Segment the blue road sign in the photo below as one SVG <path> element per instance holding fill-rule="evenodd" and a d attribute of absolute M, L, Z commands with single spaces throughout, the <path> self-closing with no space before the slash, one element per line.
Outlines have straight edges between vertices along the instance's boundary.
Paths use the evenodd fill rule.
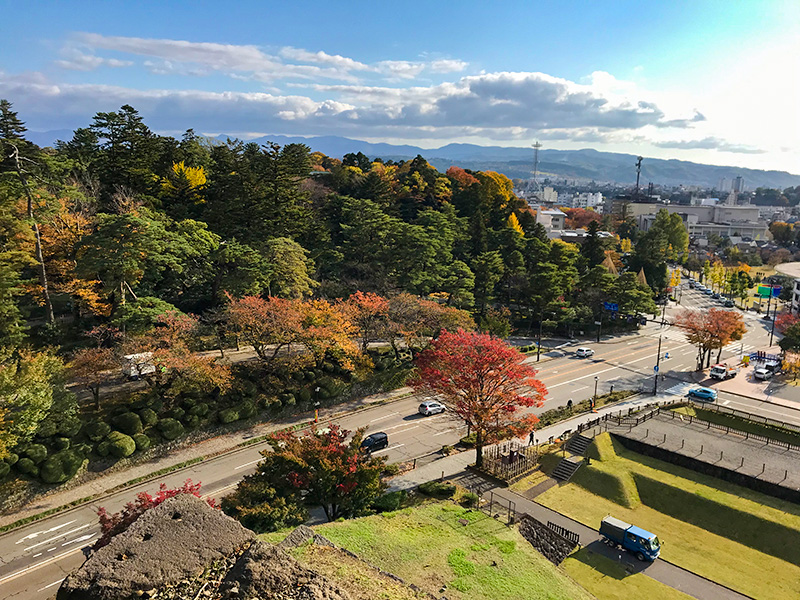
<path fill-rule="evenodd" d="M 616 312 L 618 311 L 618 303 L 604 302 L 604 309 L 609 311 Z"/>
<path fill-rule="evenodd" d="M 659 369 L 659 366 L 657 365 L 653 367 L 654 371 L 655 372 L 657 373 Z"/>

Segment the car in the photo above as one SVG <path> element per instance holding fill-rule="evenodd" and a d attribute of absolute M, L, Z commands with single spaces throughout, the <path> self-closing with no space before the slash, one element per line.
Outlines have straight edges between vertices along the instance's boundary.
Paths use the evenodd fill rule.
<path fill-rule="evenodd" d="M 753 377 L 756 379 L 765 381 L 771 379 L 775 373 L 773 371 L 765 368 L 759 368 L 754 370 Z"/>
<path fill-rule="evenodd" d="M 711 289 L 707 288 L 703 290 L 703 293 L 706 295 L 713 295 L 714 292 Z"/>
<path fill-rule="evenodd" d="M 368 436 L 362 441 L 361 446 L 362 449 L 369 453 L 388 447 L 388 435 L 384 432 L 377 432 Z"/>
<path fill-rule="evenodd" d="M 689 284 L 688 283 L 690 289 L 694 289 L 696 286 L 696 284 L 694 282 L 690 281 Z"/>
<path fill-rule="evenodd" d="M 715 299 L 720 299 L 721 296 L 720 295 L 718 292 L 713 292 L 712 294 L 712 298 Z"/>
<path fill-rule="evenodd" d="M 576 350 L 575 355 L 580 358 L 588 357 L 593 356 L 594 352 L 591 348 L 581 347 Z"/>
<path fill-rule="evenodd" d="M 727 299 L 724 303 L 724 307 L 729 308 L 734 308 L 735 306 L 735 304 L 733 300 Z"/>
<path fill-rule="evenodd" d="M 690 398 L 695 398 L 702 401 L 715 402 L 717 398 L 717 391 L 711 388 L 701 387 L 691 389 L 686 396 Z"/>
<path fill-rule="evenodd" d="M 433 400 L 427 400 L 420 404 L 418 410 L 420 415 L 427 416 L 444 412 L 446 409 L 445 405 Z"/>

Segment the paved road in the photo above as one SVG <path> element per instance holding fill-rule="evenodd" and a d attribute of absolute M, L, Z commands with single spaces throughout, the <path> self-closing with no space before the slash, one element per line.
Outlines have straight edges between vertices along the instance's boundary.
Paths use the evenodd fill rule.
<path fill-rule="evenodd" d="M 596 380 L 598 393 L 607 392 L 613 384 L 618 389 L 638 384 L 651 391 L 659 334 L 662 338 L 662 373 L 667 378 L 659 384 L 661 393 L 683 394 L 691 379 L 690 371 L 694 365 L 694 349 L 679 335 L 670 334 L 674 329 L 648 326 L 641 334 L 595 344 L 581 343 L 596 350 L 595 357 L 577 360 L 573 354 L 541 362 L 539 376 L 549 388 L 548 400 L 536 412 L 563 405 L 571 398 L 576 402 L 592 396 Z M 91 503 L 0 536 L 0 597 L 38 599 L 51 597 L 63 577 L 82 562 L 81 548 L 93 541 L 98 535 L 95 512 L 99 503 Z M 365 426 L 371 431 L 387 431 L 391 445 L 382 452 L 392 463 L 426 455 L 446 444 L 454 444 L 466 431 L 447 413 L 423 419 L 415 413 L 420 397 L 411 397 L 380 405 L 337 420 L 347 430 Z M 234 487 L 241 477 L 253 471 L 264 444 L 249 447 L 196 465 L 162 479 L 170 486 L 180 484 L 187 478 L 203 482 L 203 490 L 211 496 L 220 497 Z M 720 402 L 731 407 L 800 424 L 800 409 L 721 393 Z M 155 491 L 157 483 L 148 483 L 124 491 L 102 500 L 101 504 L 110 510 L 117 510 L 140 491 Z M 763 332 L 754 327 L 752 343 L 760 343 Z M 665 352 L 670 352 L 670 359 L 663 360 Z M 650 400 L 644 397 L 636 402 Z"/>

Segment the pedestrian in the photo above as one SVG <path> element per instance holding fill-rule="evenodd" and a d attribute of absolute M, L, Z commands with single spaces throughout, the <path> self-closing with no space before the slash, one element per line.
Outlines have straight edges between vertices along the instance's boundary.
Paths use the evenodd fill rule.
<path fill-rule="evenodd" d="M 529 445 L 533 445 L 535 442 L 535 431 L 532 430 L 529 435 Z"/>

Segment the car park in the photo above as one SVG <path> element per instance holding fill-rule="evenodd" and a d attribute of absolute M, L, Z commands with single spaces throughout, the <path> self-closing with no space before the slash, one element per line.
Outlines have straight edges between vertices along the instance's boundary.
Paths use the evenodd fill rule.
<path fill-rule="evenodd" d="M 437 401 L 433 400 L 427 400 L 420 404 L 418 410 L 420 415 L 427 416 L 444 412 L 446 409 L 445 405 Z"/>
<path fill-rule="evenodd" d="M 702 401 L 715 402 L 717 398 L 717 391 L 711 388 L 701 387 L 691 389 L 686 396 L 690 398 L 695 398 Z"/>
<path fill-rule="evenodd" d="M 576 357 L 581 358 L 589 357 L 593 355 L 595 353 L 592 349 L 584 347 L 582 347 L 577 349 L 575 353 Z"/>
<path fill-rule="evenodd" d="M 367 452 L 371 453 L 388 447 L 388 435 L 384 432 L 377 432 L 365 437 L 361 444 L 361 448 Z"/>

